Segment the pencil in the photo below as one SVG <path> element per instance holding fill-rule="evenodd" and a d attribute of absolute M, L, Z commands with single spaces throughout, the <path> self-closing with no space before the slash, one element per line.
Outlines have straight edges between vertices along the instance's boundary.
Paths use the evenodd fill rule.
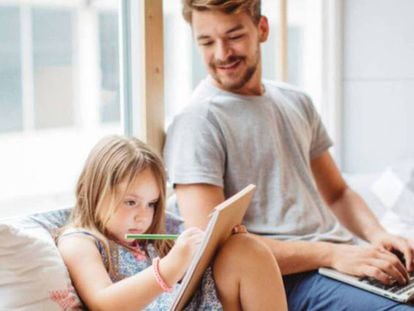
<path fill-rule="evenodd" d="M 175 240 L 180 235 L 176 234 L 126 234 L 125 237 L 127 239 L 139 239 L 158 240 Z"/>

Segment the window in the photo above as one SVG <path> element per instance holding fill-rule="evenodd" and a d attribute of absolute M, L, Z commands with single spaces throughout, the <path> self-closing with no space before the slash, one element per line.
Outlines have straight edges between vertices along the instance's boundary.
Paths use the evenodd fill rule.
<path fill-rule="evenodd" d="M 15 0 L 0 4 L 0 147 L 2 151 L 0 155 L 0 217 L 4 217 L 73 205 L 75 184 L 87 154 L 99 138 L 108 134 L 123 133 L 120 118 L 118 24 L 119 0 L 93 1 L 46 1 L 36 0 L 23 2 Z"/>
<path fill-rule="evenodd" d="M 101 121 L 106 123 L 120 120 L 120 115 L 119 72 L 118 22 L 117 12 L 110 11 L 108 12 L 101 12 L 99 15 L 99 35 L 101 78 L 101 104 L 100 115 Z"/>
<path fill-rule="evenodd" d="M 72 48 L 74 44 L 73 24 L 74 20 L 73 16 L 75 12 L 71 9 L 53 8 L 39 8 L 33 7 L 30 11 L 32 36 L 27 38 L 32 41 L 32 52 L 33 68 L 34 112 L 34 129 L 40 129 L 64 127 L 69 127 L 74 125 L 74 72 Z"/>
<path fill-rule="evenodd" d="M 177 0 L 55 0 L 35 0 L 29 1 L 9 0 L 0 3 L 0 149 L 0 171 L 2 175 L 0 182 L 0 216 L 7 216 L 73 204 L 75 183 L 88 152 L 98 139 L 110 133 L 129 133 L 137 135 L 159 149 L 162 143 L 162 126 L 170 122 L 177 111 L 189 102 L 192 90 L 207 73 L 191 36 L 191 30 L 181 17 L 181 2 Z M 288 76 L 288 82 L 298 85 L 312 96 L 317 107 L 320 103 L 322 84 L 322 0 L 288 0 Z M 262 47 L 264 78 L 278 79 L 280 35 L 279 30 L 279 1 L 262 0 L 263 14 L 269 17 L 271 32 L 269 39 Z M 163 100 L 165 105 L 165 123 L 164 118 Z"/>
<path fill-rule="evenodd" d="M 21 55 L 20 16 L 20 10 L 16 7 L 0 7 L 0 95 L 0 114 L 1 118 L 0 127 L 0 133 L 4 133 L 14 131 L 22 130 L 23 124 L 21 66 Z M 9 31 L 9 29 L 14 29 L 14 31 Z"/>

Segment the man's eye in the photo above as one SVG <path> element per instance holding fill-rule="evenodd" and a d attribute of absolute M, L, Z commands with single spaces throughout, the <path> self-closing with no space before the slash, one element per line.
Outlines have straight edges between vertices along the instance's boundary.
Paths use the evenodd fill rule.
<path fill-rule="evenodd" d="M 228 39 L 232 40 L 237 40 L 243 37 L 245 35 L 236 35 L 238 36 L 233 36 Z"/>
<path fill-rule="evenodd" d="M 200 42 L 200 45 L 203 46 L 210 46 L 214 43 L 211 41 L 206 41 L 204 42 Z"/>

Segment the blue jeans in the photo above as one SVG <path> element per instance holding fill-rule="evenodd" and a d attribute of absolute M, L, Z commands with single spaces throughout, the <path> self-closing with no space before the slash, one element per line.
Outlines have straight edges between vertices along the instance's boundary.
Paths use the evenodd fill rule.
<path fill-rule="evenodd" d="M 402 304 L 343 283 L 320 275 L 315 271 L 300 273 L 289 275 L 283 277 L 288 303 L 289 310 L 293 311 L 312 310 L 329 310 L 338 311 L 342 310 L 357 311 L 363 311 L 408 310 L 413 311 L 414 307 L 406 304 Z"/>

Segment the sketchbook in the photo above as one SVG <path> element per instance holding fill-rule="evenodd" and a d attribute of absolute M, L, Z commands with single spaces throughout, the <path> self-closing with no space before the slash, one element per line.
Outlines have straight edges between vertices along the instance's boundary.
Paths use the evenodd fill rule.
<path fill-rule="evenodd" d="M 188 269 L 181 283 L 181 286 L 174 300 L 170 310 L 183 310 L 197 288 L 202 278 L 205 271 L 208 267 L 219 248 L 231 234 L 232 228 L 237 225 L 241 224 L 242 220 L 254 193 L 255 185 L 249 185 L 239 192 L 214 208 L 214 210 L 210 215 L 210 220 L 207 226 L 205 236 Z"/>

